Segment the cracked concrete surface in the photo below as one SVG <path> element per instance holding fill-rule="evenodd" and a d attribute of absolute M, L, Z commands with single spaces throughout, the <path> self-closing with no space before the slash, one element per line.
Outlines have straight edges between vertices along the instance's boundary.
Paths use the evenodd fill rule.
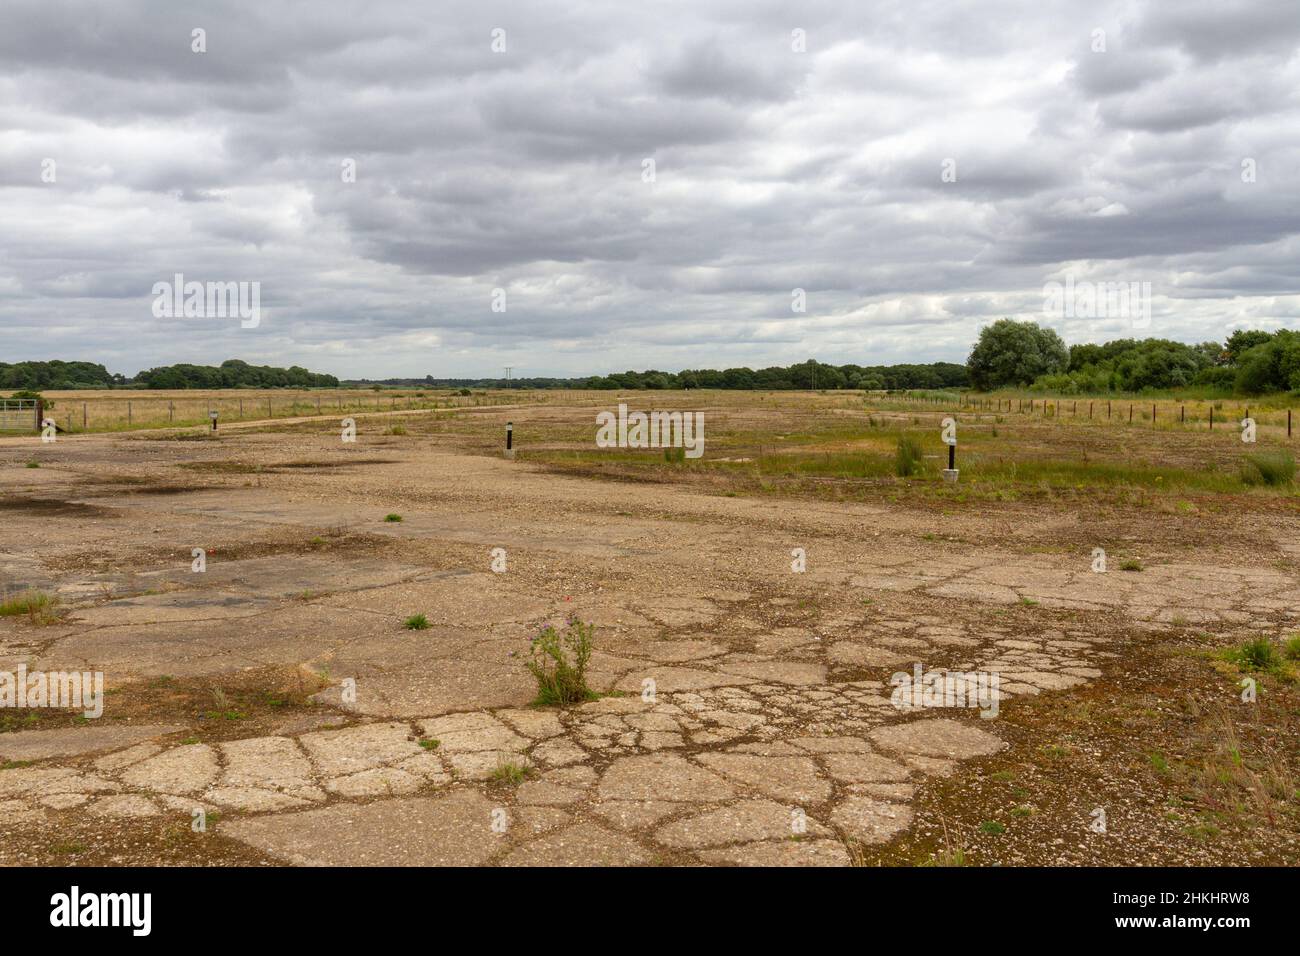
<path fill-rule="evenodd" d="M 229 485 L 153 497 L 84 486 L 89 476 L 136 475 L 199 483 L 180 466 L 232 456 L 327 459 L 352 453 L 327 436 L 300 433 L 230 437 L 216 446 L 87 436 L 59 443 L 38 475 L 3 469 L 7 492 L 46 504 L 9 509 L 0 559 L 0 587 L 56 590 L 70 614 L 49 628 L 0 622 L 0 670 L 102 670 L 111 688 L 164 676 L 216 678 L 258 666 L 298 666 L 329 685 L 317 697 L 343 724 L 193 743 L 194 722 L 113 725 L 111 696 L 101 725 L 0 734 L 0 790 L 0 827 L 55 825 L 63 812 L 123 820 L 221 810 L 223 834 L 287 864 L 644 864 L 659 861 L 746 865 L 847 865 L 853 845 L 881 845 L 912 825 L 918 789 L 1006 746 L 996 724 L 970 708 L 912 709 L 892 701 L 891 674 L 913 669 L 997 673 L 1000 707 L 1021 697 L 1064 692 L 1101 676 L 1114 656 L 1117 620 L 1140 631 L 1172 620 L 1271 625 L 1293 621 L 1300 591 L 1287 575 L 1264 568 L 1168 562 L 1136 575 L 1089 573 L 1087 551 L 1041 555 L 921 540 L 898 532 L 905 518 L 874 505 L 733 499 L 653 486 L 618 487 L 541 473 L 521 464 L 439 451 L 414 442 L 384 449 L 389 461 L 350 471 L 225 478 Z M 597 623 L 591 682 L 605 697 L 563 710 L 529 708 L 534 684 L 522 665 L 537 629 L 572 615 Z M 1077 612 L 1069 625 L 1044 616 L 1040 627 L 1004 624 L 997 613 L 1026 604 Z M 356 554 L 310 545 L 328 534 L 372 536 Z M 808 549 L 808 573 L 792 574 L 787 556 L 792 545 Z M 491 572 L 489 550 L 501 546 L 510 554 L 507 573 Z M 189 571 L 191 547 L 209 548 L 206 574 Z M 426 613 L 429 630 L 403 630 L 402 617 Z"/>

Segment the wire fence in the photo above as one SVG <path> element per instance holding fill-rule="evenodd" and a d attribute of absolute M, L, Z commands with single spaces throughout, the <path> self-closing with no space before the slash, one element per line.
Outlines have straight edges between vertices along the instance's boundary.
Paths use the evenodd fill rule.
<path fill-rule="evenodd" d="M 1257 407 L 1253 410 L 1247 402 L 1234 403 L 1221 399 L 1188 401 L 1168 400 L 1143 401 L 1135 399 L 1057 398 L 984 396 L 956 393 L 932 394 L 910 392 L 888 398 L 908 403 L 940 406 L 952 410 L 1001 415 L 1015 415 L 1052 422 L 1090 423 L 1150 427 L 1240 431 L 1250 423 L 1256 428 L 1285 433 L 1287 438 L 1292 438 L 1296 423 L 1293 408 Z"/>

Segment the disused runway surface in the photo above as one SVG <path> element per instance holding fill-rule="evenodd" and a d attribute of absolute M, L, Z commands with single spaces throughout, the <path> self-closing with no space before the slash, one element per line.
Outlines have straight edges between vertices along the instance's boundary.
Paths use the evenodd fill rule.
<path fill-rule="evenodd" d="M 612 484 L 546 474 L 526 464 L 441 450 L 419 439 L 292 433 L 225 435 L 219 442 L 83 436 L 40 447 L 41 469 L 22 467 L 37 442 L 0 440 L 4 505 L 0 526 L 0 591 L 35 587 L 58 593 L 67 616 L 51 626 L 0 621 L 0 670 L 102 671 L 112 689 L 175 678 L 213 678 L 264 668 L 297 668 L 322 684 L 314 714 L 248 735 L 209 739 L 194 714 L 155 724 L 114 723 L 112 695 L 98 724 L 0 734 L 0 760 L 23 764 L 0 771 L 0 828 L 56 829 L 69 813 L 124 825 L 170 815 L 187 822 L 196 808 L 223 814 L 219 833 L 274 861 L 325 864 L 601 864 L 636 863 L 847 864 L 856 848 L 880 846 L 913 825 L 918 790 L 1006 747 L 997 723 L 972 709 L 900 710 L 891 703 L 890 674 L 913 668 L 999 673 L 1003 708 L 1029 695 L 1064 693 L 1102 676 L 1126 645 L 1179 620 L 1230 630 L 1295 626 L 1300 589 L 1286 572 L 1219 555 L 1161 563 L 1140 574 L 1092 574 L 1086 516 L 1060 516 L 1062 538 L 1078 546 L 1050 552 L 1015 548 L 1014 516 L 925 517 L 888 506 L 712 496 L 654 484 Z M 590 683 L 610 696 L 567 710 L 528 708 L 535 687 L 524 665 L 532 635 L 573 615 L 597 624 Z M 518 787 L 501 787 L 492 778 L 503 764 L 530 768 Z M 424 612 L 429 630 L 404 630 L 403 618 Z M 192 548 L 206 549 L 207 571 L 191 571 Z M 792 571 L 793 549 L 805 549 L 806 572 Z M 495 548 L 505 549 L 505 573 L 491 570 Z"/>

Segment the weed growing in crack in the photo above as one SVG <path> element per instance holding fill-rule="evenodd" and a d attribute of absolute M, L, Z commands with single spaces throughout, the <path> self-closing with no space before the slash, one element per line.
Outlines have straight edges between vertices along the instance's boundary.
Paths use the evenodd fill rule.
<path fill-rule="evenodd" d="M 528 777 L 528 769 L 520 764 L 508 761 L 503 761 L 490 773 L 490 781 L 516 787 Z"/>
<path fill-rule="evenodd" d="M 586 685 L 585 673 L 593 648 L 594 624 L 582 622 L 571 616 L 562 634 L 549 624 L 531 642 L 531 657 L 526 666 L 537 682 L 538 692 L 533 704 L 539 706 L 563 706 L 593 699 L 598 696 Z"/>

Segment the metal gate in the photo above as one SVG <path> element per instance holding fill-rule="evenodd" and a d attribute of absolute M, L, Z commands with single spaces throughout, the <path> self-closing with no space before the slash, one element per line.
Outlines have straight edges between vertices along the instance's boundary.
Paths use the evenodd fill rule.
<path fill-rule="evenodd" d="M 38 400 L 32 399 L 0 399 L 0 432 L 21 432 L 28 433 L 37 431 L 39 427 L 38 416 Z"/>

